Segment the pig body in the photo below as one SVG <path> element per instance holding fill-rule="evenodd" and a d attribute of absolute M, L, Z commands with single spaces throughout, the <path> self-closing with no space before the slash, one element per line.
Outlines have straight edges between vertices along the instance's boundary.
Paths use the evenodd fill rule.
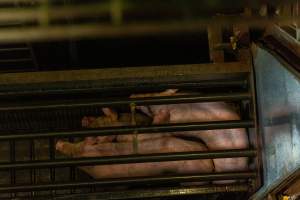
<path fill-rule="evenodd" d="M 142 111 L 149 110 L 144 113 L 150 114 L 153 118 L 153 124 L 176 123 L 203 122 L 217 121 L 236 120 L 240 119 L 239 115 L 235 111 L 229 104 L 222 102 L 209 102 L 207 103 L 192 103 L 182 104 L 160 105 L 152 105 L 147 108 L 142 106 L 139 107 Z M 191 137 L 198 138 L 205 142 L 209 150 L 218 150 L 241 149 L 248 149 L 248 138 L 245 129 L 227 129 L 225 130 L 218 130 L 196 131 L 174 133 L 174 135 L 185 137 Z M 215 171 L 219 172 L 238 171 L 243 171 L 248 169 L 248 158 L 226 158 L 224 159 L 214 159 Z M 177 95 L 175 90 L 168 90 L 168 95 Z M 143 97 L 143 95 L 135 95 L 131 97 Z M 162 96 L 166 96 L 167 91 L 163 92 Z M 159 96 L 157 93 L 153 96 Z M 147 94 L 148 98 L 151 95 Z"/>
<path fill-rule="evenodd" d="M 203 173 L 209 173 L 213 171 L 213 164 L 211 159 L 207 159 L 205 160 L 170 161 L 166 162 L 140 163 L 105 165 L 89 166 L 79 167 L 96 179 L 107 178 L 133 177 L 144 176 L 155 176 L 167 174 L 180 174 Z M 73 157 L 87 157 L 106 156 L 129 155 L 136 152 L 131 142 L 103 143 L 92 142 L 91 140 L 84 140 L 83 142 L 77 143 L 72 143 L 60 141 L 56 144 L 56 149 L 66 155 Z M 164 138 L 159 138 L 148 140 L 139 141 L 138 146 L 138 153 L 141 154 L 162 153 L 196 151 L 206 151 L 207 149 L 205 145 L 197 142 L 187 141 L 173 137 L 162 137 Z"/>
<path fill-rule="evenodd" d="M 140 134 L 135 138 L 138 145 L 138 153 L 142 154 L 155 153 L 184 152 L 189 151 L 223 150 L 232 149 L 244 149 L 248 148 L 248 139 L 245 129 L 227 129 L 225 130 L 218 130 L 196 131 L 157 134 Z M 81 168 L 95 178 L 110 178 L 140 176 L 147 176 L 160 175 L 171 172 L 175 174 L 204 173 L 215 171 L 218 172 L 243 171 L 248 169 L 247 158 L 225 158 L 225 159 L 182 161 L 163 162 L 151 163 L 126 164 L 94 166 L 86 166 Z M 146 107 L 142 106 L 136 107 L 153 118 L 152 124 L 177 123 L 202 122 L 234 120 L 240 120 L 239 116 L 229 104 L 222 102 L 212 102 L 208 103 L 194 103 L 167 105 L 155 105 Z M 133 144 L 134 138 L 132 135 L 121 135 L 119 136 L 97 137 L 87 137 L 83 142 L 75 144 L 59 141 L 56 146 L 57 150 L 67 155 L 74 157 L 114 156 L 117 155 L 127 155 L 135 153 Z M 93 128 L 107 126 L 122 126 L 131 124 L 130 120 L 120 123 L 116 114 L 110 110 L 105 110 L 105 115 L 110 119 L 108 124 L 99 123 Z M 169 90 L 161 94 L 156 92 L 153 96 L 160 96 L 177 95 L 175 90 Z M 202 140 L 205 144 L 193 141 L 185 140 L 185 137 L 193 138 Z M 131 97 L 151 97 L 151 93 L 146 95 L 135 95 Z M 90 122 L 87 120 L 83 120 L 83 124 L 87 127 Z"/>
<path fill-rule="evenodd" d="M 95 117 L 87 116 L 83 117 L 82 120 L 82 127 L 89 128 L 97 128 L 110 127 L 131 126 L 132 124 L 132 117 L 131 113 L 125 113 L 119 114 L 109 108 L 102 108 L 102 110 L 104 114 L 104 116 Z M 136 136 L 132 134 L 128 135 L 120 135 L 104 136 L 92 137 L 88 137 L 84 140 L 90 140 L 91 142 L 95 142 L 99 143 L 104 142 L 111 142 L 115 141 L 120 142 L 132 142 L 135 137 L 138 141 L 139 141 L 147 139 L 152 139 L 159 138 L 165 136 L 167 136 L 167 134 L 164 135 L 160 134 L 140 134 Z M 152 124 L 152 120 L 149 116 L 137 113 L 136 113 L 134 118 L 135 120 L 135 124 L 137 125 L 144 126 Z"/>

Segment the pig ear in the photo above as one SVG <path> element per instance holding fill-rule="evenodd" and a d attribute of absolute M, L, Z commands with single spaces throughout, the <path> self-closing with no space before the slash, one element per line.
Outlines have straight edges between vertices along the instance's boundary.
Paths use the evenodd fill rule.
<path fill-rule="evenodd" d="M 160 109 L 162 110 L 159 110 L 157 114 L 156 113 L 153 119 L 153 122 L 151 123 L 156 124 L 161 124 L 168 123 L 170 120 L 170 115 L 169 111 L 165 109 Z"/>
<path fill-rule="evenodd" d="M 116 112 L 109 108 L 102 108 L 102 110 L 105 115 L 105 116 L 110 117 L 113 121 L 117 121 L 118 117 L 118 116 L 117 112 Z"/>

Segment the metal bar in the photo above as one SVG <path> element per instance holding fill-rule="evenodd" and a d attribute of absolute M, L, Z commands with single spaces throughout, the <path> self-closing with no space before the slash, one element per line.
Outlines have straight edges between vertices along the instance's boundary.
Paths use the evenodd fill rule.
<path fill-rule="evenodd" d="M 0 187 L 0 193 L 16 192 L 27 191 L 31 191 L 36 190 L 34 191 L 47 190 L 59 190 L 63 189 L 76 188 L 96 186 L 107 186 L 124 185 L 129 186 L 127 185 L 160 184 L 174 183 L 191 182 L 207 181 L 220 180 L 233 180 L 255 178 L 256 174 L 253 172 L 239 172 L 237 173 L 216 173 L 208 174 L 186 175 L 170 176 L 148 177 L 127 178 L 113 179 L 104 179 L 100 181 L 80 182 L 63 183 L 47 184 L 23 185 L 14 186 Z"/>
<path fill-rule="evenodd" d="M 236 74 L 245 74 L 250 72 L 250 67 L 247 63 L 239 62 L 230 62 L 228 63 L 212 63 L 192 64 L 172 65 L 150 66 L 129 67 L 127 66 L 116 68 L 97 69 L 79 70 L 68 70 L 62 71 L 40 72 L 12 73 L 0 74 L 0 85 L 23 84 L 33 84 L 65 82 L 92 81 L 104 81 L 104 82 L 112 80 L 116 81 L 121 80 L 121 81 L 128 80 L 134 81 L 138 80 L 141 81 L 145 79 L 152 79 L 152 83 L 156 81 L 164 82 L 170 78 L 168 77 L 173 77 L 175 79 L 171 82 L 182 82 L 182 80 L 190 81 L 191 78 L 197 77 L 198 83 L 200 75 L 201 80 L 216 80 L 216 77 L 209 79 L 208 74 L 217 76 L 218 75 L 226 75 L 225 79 L 227 79 L 229 75 Z M 189 77 L 189 79 L 184 79 L 184 77 Z"/>
<path fill-rule="evenodd" d="M 32 2 L 41 3 L 45 1 L 46 0 L 0 0 L 0 5 L 3 4 L 11 4 L 28 3 L 34 3 Z M 254 8 L 259 8 L 260 4 L 256 3 L 258 2 L 246 1 L 243 0 L 239 2 L 246 3 L 246 5 L 251 6 L 249 5 L 256 7 Z M 283 2 L 279 0 L 266 0 L 263 2 L 267 3 L 269 2 L 275 4 L 275 5 L 279 5 Z M 222 6 L 227 6 L 227 1 L 225 4 L 223 0 L 218 0 L 217 2 L 216 0 L 216 5 Z M 287 0 L 284 2 L 292 2 L 295 0 Z M 207 1 L 202 1 L 205 2 Z M 210 0 L 206 0 L 208 1 Z M 240 5 L 239 3 L 238 5 Z"/>
<path fill-rule="evenodd" d="M 31 162 L 34 162 L 36 158 L 35 153 L 35 142 L 34 140 L 30 140 L 30 156 Z M 36 170 L 34 169 L 30 169 L 31 184 L 36 184 Z M 32 198 L 35 194 L 32 190 L 31 195 Z"/>
<path fill-rule="evenodd" d="M 252 185 L 253 187 L 253 191 L 257 191 L 262 185 L 262 171 L 263 173 L 262 148 L 263 144 L 262 141 L 262 137 L 261 133 L 259 129 L 258 114 L 257 97 L 255 81 L 255 74 L 254 69 L 253 67 L 250 74 L 249 72 L 248 81 L 249 85 L 248 90 L 253 94 L 252 99 L 250 102 L 249 117 L 253 118 L 254 124 L 252 136 L 250 133 L 252 132 L 249 132 L 248 137 L 252 137 L 253 141 L 253 142 L 252 146 L 256 149 L 258 153 L 254 160 L 254 163 L 257 174 L 257 178 L 253 181 Z M 250 65 L 254 67 L 254 64 L 252 59 L 250 59 Z"/>
<path fill-rule="evenodd" d="M 16 160 L 16 154 L 15 149 L 16 151 L 15 146 L 15 142 L 14 140 L 9 142 L 10 146 L 10 158 L 11 162 L 15 162 Z M 14 169 L 10 169 L 10 179 L 11 185 L 15 185 L 16 183 L 16 170 Z M 15 194 L 13 193 L 11 193 L 11 198 L 15 198 Z"/>
<path fill-rule="evenodd" d="M 49 143 L 49 159 L 51 160 L 55 160 L 55 145 L 54 138 L 50 138 Z M 50 178 L 51 182 L 55 182 L 55 168 L 51 167 L 53 168 L 50 168 Z"/>
<path fill-rule="evenodd" d="M 147 133 L 164 133 L 180 131 L 206 130 L 226 129 L 243 128 L 248 128 L 253 127 L 254 123 L 252 120 L 235 120 L 231 121 L 227 121 L 205 122 L 189 123 L 173 124 L 161 125 L 129 127 L 117 127 L 98 129 L 88 130 L 61 132 L 60 131 L 56 132 L 32 133 L 26 133 L 4 134 L 0 135 L 0 140 L 26 139 L 33 139 L 55 137 L 76 137 L 97 136 L 118 135 L 122 135 L 131 134 L 136 131 L 138 134 Z"/>
<path fill-rule="evenodd" d="M 49 143 L 49 159 L 51 160 L 55 160 L 55 143 L 54 138 L 50 138 Z M 50 181 L 52 184 L 55 182 L 56 178 L 56 169 L 55 167 L 52 167 L 49 169 Z M 56 190 L 52 190 L 51 192 L 53 193 L 51 194 L 55 196 Z"/>
<path fill-rule="evenodd" d="M 157 154 L 137 155 L 115 156 L 98 157 L 88 158 L 81 158 L 65 159 L 45 161 L 18 162 L 12 163 L 0 163 L 0 170 L 7 169 L 14 169 L 37 168 L 46 168 L 55 166 L 56 167 L 81 166 L 101 165 L 114 164 L 140 163 L 151 162 L 175 161 L 184 160 L 212 159 L 219 158 L 245 157 L 253 157 L 257 154 L 255 150 L 225 150 L 223 151 L 197 152 L 191 152 L 169 153 Z"/>
<path fill-rule="evenodd" d="M 233 184 L 231 185 L 224 185 L 202 186 L 180 187 L 169 188 L 157 189 L 137 190 L 122 191 L 112 192 L 104 192 L 85 195 L 72 195 L 61 197 L 55 198 L 58 200 L 63 200 L 68 199 L 77 200 L 86 199 L 87 196 L 92 199 L 103 200 L 129 199 L 136 199 L 155 198 L 166 197 L 183 196 L 190 195 L 213 194 L 217 193 L 236 192 L 245 192 L 249 191 L 250 186 L 246 184 Z"/>
<path fill-rule="evenodd" d="M 17 51 L 22 51 L 29 50 L 29 48 L 25 47 L 13 47 L 11 48 L 0 48 L 0 52 Z"/>
<path fill-rule="evenodd" d="M 268 28 L 266 31 L 266 36 L 270 35 L 276 38 L 277 41 L 281 43 L 280 44 L 284 46 L 299 57 L 300 57 L 300 41 L 299 41 L 288 34 L 279 26 L 277 25 L 273 25 L 269 27 Z M 274 47 L 275 49 L 273 50 L 275 50 L 279 47 Z"/>
<path fill-rule="evenodd" d="M 7 4 L 13 4 L 28 3 L 40 3 L 46 1 L 44 0 L 0 0 L 0 5 Z"/>
<path fill-rule="evenodd" d="M 80 18 L 95 17 L 110 15 L 110 5 L 103 3 L 92 3 L 88 4 L 61 6 L 52 5 L 47 12 L 40 7 L 8 8 L 4 8 L 0 9 L 0 22 L 30 22 L 39 21 L 43 18 L 43 14 L 46 14 L 48 19 L 51 21 L 56 20 L 63 20 L 67 18 L 71 18 L 76 19 Z M 264 25 L 269 25 L 278 22 L 281 24 L 291 24 L 299 21 L 296 16 L 289 16 L 285 15 L 271 18 L 267 18 L 252 16 L 253 17 L 233 16 L 224 16 L 220 19 L 216 18 L 216 19 L 203 18 L 192 21 L 199 24 L 202 28 L 211 24 L 222 25 L 230 25 L 231 23 L 248 24 L 252 26 L 261 27 Z M 133 10 L 135 9 L 128 7 L 131 4 L 125 4 L 122 7 L 122 11 L 125 12 L 130 9 Z M 148 12 L 145 8 L 143 12 Z M 178 22 L 184 25 L 186 23 Z M 171 20 L 170 23 L 174 23 Z"/>
<path fill-rule="evenodd" d="M 137 90 L 153 90 L 153 83 L 144 83 L 141 85 L 136 85 L 129 83 L 122 86 L 107 86 L 103 87 L 81 88 L 56 89 L 48 90 L 30 90 L 26 91 L 22 90 L 18 91 L 0 91 L 0 98 L 15 97 L 13 98 L 20 97 L 24 97 L 38 95 L 62 95 L 87 94 L 85 93 L 93 94 L 102 93 L 105 91 L 119 91 L 122 89 L 126 88 L 126 90 L 136 91 Z M 232 87 L 247 88 L 247 80 L 215 80 L 213 81 L 187 82 L 177 83 L 156 83 L 154 88 L 164 89 L 175 88 L 179 89 L 212 88 L 220 87 L 221 88 Z"/>
<path fill-rule="evenodd" d="M 76 170 L 75 172 L 76 167 L 74 166 L 70 166 L 69 170 L 70 172 L 70 180 L 71 182 L 75 182 L 76 180 Z M 69 142 L 74 143 L 74 138 L 69 138 Z M 75 190 L 71 189 L 70 192 L 71 194 L 75 193 Z M 57 166 L 56 164 L 55 166 Z"/>
<path fill-rule="evenodd" d="M 242 93 L 236 93 L 216 94 L 186 95 L 170 96 L 166 96 L 146 98 L 135 98 L 107 99 L 103 102 L 103 98 L 99 99 L 86 100 L 78 99 L 58 101 L 57 102 L 53 101 L 42 101 L 41 103 L 32 101 L 30 102 L 22 102 L 22 104 L 13 104 L 7 103 L 6 106 L 3 102 L 0 107 L 0 111 L 17 110 L 47 109 L 67 108 L 87 106 L 97 106 L 101 107 L 123 105 L 129 105 L 133 103 L 136 105 L 155 105 L 170 104 L 191 103 L 206 102 L 227 101 L 231 101 L 246 100 L 251 98 L 251 93 L 246 92 Z"/>
<path fill-rule="evenodd" d="M 2 28 L 0 34 L 0 43 L 5 43 L 9 42 L 12 43 L 40 41 L 48 41 L 70 39 L 81 39 L 102 37 L 119 37 L 136 36 L 158 34 L 165 34 L 177 32 L 194 32 L 206 30 L 208 24 L 214 23 L 225 26 L 238 23 L 239 24 L 248 24 L 249 26 L 264 27 L 275 23 L 288 24 L 299 21 L 299 19 L 292 17 L 287 17 L 273 20 L 265 18 L 253 19 L 249 18 L 237 17 L 228 19 L 224 19 L 222 18 L 215 20 L 201 20 L 185 22 L 171 21 L 156 23 L 131 24 L 118 26 L 95 24 L 73 25 L 55 25 L 44 27 L 13 28 Z"/>
<path fill-rule="evenodd" d="M 67 18 L 75 18 L 73 19 L 79 18 L 94 17 L 106 15 L 109 15 L 109 5 L 102 3 L 91 3 L 89 4 L 56 6 L 52 5 L 47 12 L 40 7 L 34 7 L 12 8 L 0 8 L 0 22 L 32 22 L 41 20 L 44 17 L 43 14 L 46 14 L 49 20 L 63 20 Z"/>
<path fill-rule="evenodd" d="M 21 62 L 27 62 L 32 61 L 32 59 L 26 58 L 19 58 L 17 59 L 0 59 L 0 63 L 6 63 Z"/>

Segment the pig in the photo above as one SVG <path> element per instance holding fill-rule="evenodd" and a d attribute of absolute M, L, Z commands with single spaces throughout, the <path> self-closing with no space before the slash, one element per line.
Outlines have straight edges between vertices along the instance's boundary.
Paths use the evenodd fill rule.
<path fill-rule="evenodd" d="M 104 114 L 104 116 L 96 117 L 86 116 L 82 118 L 82 127 L 89 128 L 114 127 L 123 126 L 131 126 L 132 124 L 132 114 L 130 113 L 125 113 L 119 114 L 112 109 L 110 108 L 102 108 L 102 110 Z M 100 136 L 96 137 L 96 139 L 98 143 L 105 142 L 111 142 L 115 141 L 122 142 L 132 142 L 135 138 L 139 141 L 147 139 L 151 139 L 158 138 L 169 135 L 167 134 L 141 134 L 137 135 L 129 134 L 131 135 Z M 135 117 L 134 117 L 136 126 L 137 125 L 141 125 L 146 126 L 152 124 L 152 120 L 153 119 L 148 116 L 139 113 L 135 113 Z M 88 140 L 95 141 L 95 137 L 87 137 L 86 140 Z"/>
<path fill-rule="evenodd" d="M 160 105 L 142 106 L 136 107 L 153 118 L 153 124 L 176 123 L 203 122 L 213 121 L 240 120 L 240 118 L 236 111 L 228 104 L 224 102 L 207 102 L 203 103 L 188 103 L 182 104 Z M 245 129 L 227 129 L 225 130 L 217 130 L 195 131 L 173 133 L 174 136 L 199 138 L 206 144 L 209 150 L 218 150 L 241 149 L 247 149 L 249 145 L 248 142 L 248 137 Z M 213 159 L 214 167 L 216 172 L 244 171 L 248 169 L 248 158 L 225 158 L 223 159 Z M 181 95 L 177 89 L 170 89 L 160 93 L 131 95 L 131 98 L 138 98 L 156 96 L 166 96 Z"/>
<path fill-rule="evenodd" d="M 86 116 L 82 118 L 81 123 L 82 127 L 87 128 L 95 128 L 106 127 L 121 126 L 124 124 L 118 120 L 118 116 L 116 112 L 109 108 L 102 108 L 102 112 L 104 113 L 104 116 L 96 117 Z M 88 141 L 93 142 L 95 141 L 100 142 L 111 142 L 115 140 L 117 136 L 113 135 L 111 136 L 104 136 L 92 137 L 88 137 L 84 140 Z"/>
<path fill-rule="evenodd" d="M 198 142 L 182 140 L 182 139 L 174 137 L 160 137 L 162 138 L 148 139 L 140 141 L 139 140 L 137 153 L 135 150 L 131 142 L 103 142 L 99 143 L 96 139 L 92 140 L 90 138 L 78 143 L 72 143 L 59 140 L 56 144 L 56 150 L 68 156 L 75 157 L 87 157 L 106 156 L 129 155 L 135 153 L 143 154 L 162 153 L 196 151 L 206 151 L 207 147 L 203 144 Z M 138 163 L 105 165 L 87 166 L 79 167 L 95 179 L 128 177 L 151 176 L 158 176 L 166 174 L 170 175 L 202 173 L 209 173 L 213 171 L 213 163 L 211 159 L 205 159 L 201 160 L 171 161 L 166 162 Z"/>
<path fill-rule="evenodd" d="M 218 130 L 196 131 L 156 134 L 140 134 L 136 139 L 138 143 L 138 153 L 154 153 L 173 152 L 196 151 L 236 149 L 244 149 L 248 148 L 248 139 L 245 129 L 227 129 L 225 130 Z M 121 177 L 142 176 L 162 175 L 167 172 L 180 173 L 203 173 L 215 171 L 218 172 L 243 171 L 248 169 L 247 158 L 227 158 L 223 159 L 188 161 L 179 161 L 152 163 L 125 164 L 106 166 L 96 166 L 80 167 L 92 176 L 96 178 L 110 178 Z M 211 102 L 207 103 L 191 103 L 171 105 L 138 106 L 137 108 L 149 116 L 153 118 L 152 124 L 197 122 L 212 121 L 239 120 L 240 118 L 236 112 L 229 104 L 222 102 Z M 135 153 L 132 134 L 124 136 L 109 136 L 109 140 L 100 140 L 97 138 L 88 137 L 83 142 L 74 144 L 67 142 L 59 141 L 56 146 L 57 150 L 69 156 L 76 157 L 110 156 L 117 155 L 127 155 L 131 153 Z M 116 113 L 109 109 L 103 112 L 109 119 L 109 123 L 104 124 L 98 123 L 97 127 L 110 126 L 130 125 L 129 121 L 120 123 Z M 143 97 L 181 95 L 175 90 L 167 90 L 161 93 L 132 95 L 131 98 Z M 83 126 L 89 126 L 89 124 L 94 123 L 96 119 L 83 119 Z M 194 141 L 184 140 L 188 137 L 202 140 L 204 143 Z"/>

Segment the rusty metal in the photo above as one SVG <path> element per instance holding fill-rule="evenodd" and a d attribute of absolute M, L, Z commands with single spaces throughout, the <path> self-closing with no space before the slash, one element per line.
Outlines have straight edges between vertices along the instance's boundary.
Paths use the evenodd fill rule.
<path fill-rule="evenodd" d="M 181 83 L 186 80 L 187 81 L 196 83 L 202 80 L 209 81 L 216 81 L 221 78 L 224 80 L 232 80 L 237 74 L 240 77 L 250 72 L 250 68 L 247 63 L 239 62 L 229 62 L 227 63 L 206 63 L 198 64 L 176 65 L 148 66 L 133 67 L 125 66 L 120 68 L 80 70 L 73 70 L 42 72 L 12 73 L 8 73 L 0 74 L 0 85 L 11 91 L 10 87 L 5 86 L 8 85 L 15 86 L 19 83 L 19 86 L 23 84 L 38 84 L 39 86 L 44 83 L 50 84 L 53 83 L 60 83 L 90 81 L 101 81 L 108 82 L 114 80 L 114 82 L 122 81 L 128 84 L 132 83 L 133 81 L 143 83 L 149 79 L 154 83 Z"/>
<path fill-rule="evenodd" d="M 150 185 L 172 183 L 193 182 L 206 181 L 219 180 L 244 179 L 255 178 L 256 174 L 253 172 L 239 172 L 235 173 L 222 173 L 204 174 L 173 176 L 146 177 L 114 179 L 105 179 L 97 181 L 81 182 L 58 183 L 52 184 L 44 184 L 28 185 L 14 186 L 0 187 L 0 193 L 28 191 L 36 190 L 34 191 L 46 190 L 65 189 L 72 188 L 98 186 L 107 186 L 124 185 L 128 186 L 129 185 L 143 185 L 145 184 Z"/>
<path fill-rule="evenodd" d="M 231 185 L 225 185 L 203 186 L 181 187 L 158 189 L 138 190 L 125 191 L 111 192 L 105 192 L 93 194 L 88 195 L 90 199 L 91 198 L 102 200 L 107 199 L 111 200 L 120 199 L 142 199 L 152 197 L 152 198 L 167 197 L 179 197 L 189 195 L 213 194 L 219 193 L 232 192 L 246 192 L 249 190 L 249 186 L 246 184 L 235 184 Z M 58 197 L 57 200 L 63 200 L 67 199 L 78 200 L 84 199 L 87 195 L 68 195 L 64 197 Z"/>
<path fill-rule="evenodd" d="M 251 98 L 251 93 L 234 93 L 230 94 L 221 94 L 199 95 L 183 95 L 162 97 L 144 98 L 130 98 L 132 99 L 124 98 L 123 99 L 117 98 L 105 99 L 105 100 L 97 98 L 97 99 L 86 100 L 80 99 L 76 99 L 56 101 L 51 101 L 43 100 L 39 101 L 21 102 L 14 103 L 6 102 L 7 103 L 2 102 L 0 109 L 1 111 L 18 110 L 48 109 L 69 108 L 75 107 L 94 106 L 103 107 L 108 106 L 112 106 L 129 105 L 133 103 L 137 105 L 152 105 L 175 104 L 188 103 L 207 102 L 232 101 L 247 100 Z"/>

